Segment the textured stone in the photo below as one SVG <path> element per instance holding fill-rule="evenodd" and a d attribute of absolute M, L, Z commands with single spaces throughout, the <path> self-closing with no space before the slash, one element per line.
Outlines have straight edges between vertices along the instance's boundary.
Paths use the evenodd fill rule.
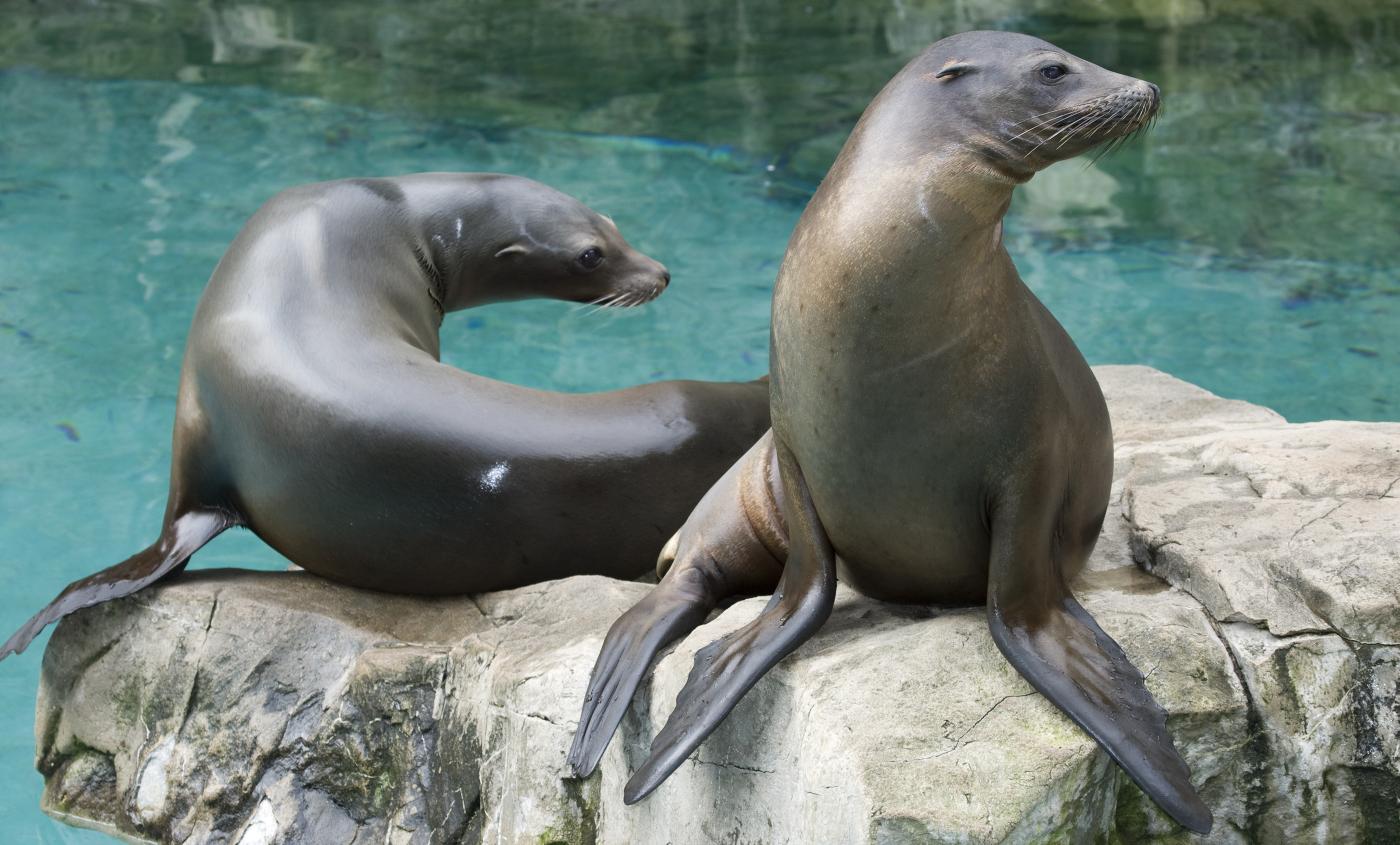
<path fill-rule="evenodd" d="M 1190 592 L 1219 620 L 1261 624 L 1277 635 L 1325 631 L 1359 642 L 1400 644 L 1400 424 L 1329 422 L 1230 432 L 1162 443 L 1135 456 L 1127 478 L 1127 515 L 1133 524 L 1133 552 L 1144 566 Z"/>
<path fill-rule="evenodd" d="M 1182 842 L 1187 840 L 1083 733 L 1028 686 L 1003 660 L 988 635 L 981 608 L 888 606 L 841 588 L 832 617 L 817 635 L 758 683 L 715 734 L 646 802 L 627 808 L 621 787 L 664 720 L 700 646 L 754 617 L 764 600 L 741 601 L 699 629 L 659 661 L 592 779 L 566 777 L 565 756 L 593 660 L 611 621 L 649 589 L 645 584 L 581 577 L 471 598 L 417 600 L 340 588 L 303 573 L 224 572 L 195 572 L 135 597 L 79 613 L 61 624 L 46 653 L 35 728 L 48 811 L 137 840 L 227 843 L 803 843 Z M 1400 561 L 1397 557 L 1400 425 L 1342 423 L 1289 425 L 1270 410 L 1219 398 L 1145 367 L 1097 368 L 1118 436 L 1117 479 L 1103 535 L 1076 592 L 1142 670 L 1217 821 L 1208 842 L 1394 842 L 1400 827 Z"/>

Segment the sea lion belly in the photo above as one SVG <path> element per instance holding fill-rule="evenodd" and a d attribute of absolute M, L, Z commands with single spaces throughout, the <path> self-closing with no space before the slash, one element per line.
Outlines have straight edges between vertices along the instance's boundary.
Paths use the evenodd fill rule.
<path fill-rule="evenodd" d="M 841 563 L 840 578 L 866 595 L 890 601 L 948 604 L 978 603 L 985 599 L 989 534 L 987 519 L 988 482 L 1008 460 L 1005 444 L 1020 442 L 1012 430 L 1033 398 L 1023 389 L 1007 389 L 1005 315 L 994 299 L 1006 279 L 994 256 L 956 267 L 956 273 L 981 276 L 977 285 L 953 282 L 917 253 L 907 261 L 889 260 L 860 286 L 844 283 L 855 276 L 837 263 L 822 266 L 802 262 L 780 279 L 774 297 L 774 433 L 790 446 L 804 470 L 814 504 Z M 975 306 L 963 301 L 969 288 L 983 300 Z M 1001 320 L 999 325 L 978 318 L 981 313 Z"/>

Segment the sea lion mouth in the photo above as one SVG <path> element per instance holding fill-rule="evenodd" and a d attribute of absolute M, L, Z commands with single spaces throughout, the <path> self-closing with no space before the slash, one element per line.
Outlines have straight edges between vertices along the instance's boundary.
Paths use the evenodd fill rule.
<path fill-rule="evenodd" d="M 1154 84 L 1138 82 L 1096 97 L 1040 113 L 1010 126 L 1011 135 L 1007 143 L 1023 148 L 1022 160 L 1038 155 L 1053 160 L 1075 156 L 1099 146 L 1096 159 L 1121 146 L 1151 125 L 1160 110 L 1160 91 Z"/>

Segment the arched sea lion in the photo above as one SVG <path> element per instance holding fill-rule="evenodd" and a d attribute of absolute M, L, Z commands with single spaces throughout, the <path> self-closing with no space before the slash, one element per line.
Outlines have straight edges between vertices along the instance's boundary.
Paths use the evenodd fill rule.
<path fill-rule="evenodd" d="M 579 775 L 592 772 L 656 651 L 699 624 L 723 598 L 774 591 L 771 602 L 756 620 L 702 649 L 669 719 L 624 791 L 628 803 L 648 795 L 700 744 L 763 673 L 808 638 L 828 618 L 838 577 L 865 594 L 886 601 L 947 604 L 986 603 L 991 634 L 1004 655 L 1032 685 L 1087 730 L 1152 798 L 1187 829 L 1208 831 L 1213 817 L 1196 793 L 1141 674 L 1071 595 L 1068 584 L 1083 567 L 1101 530 L 1111 485 L 1113 450 L 1109 417 L 1098 383 L 1068 335 L 1023 283 L 1002 243 L 1002 219 L 1016 187 L 1050 164 L 1125 137 L 1145 126 L 1159 105 L 1156 86 L 1105 70 L 1036 38 L 1013 33 L 973 32 L 942 39 L 909 63 L 871 103 L 796 226 L 775 287 L 771 336 L 773 429 L 712 489 L 662 555 L 661 584 L 613 624 L 593 672 L 570 760 Z"/>
<path fill-rule="evenodd" d="M 670 279 L 664 266 L 631 248 L 612 222 L 571 197 L 531 180 L 501 174 L 435 174 L 339 181 L 292 188 L 274 197 L 248 221 L 214 271 L 196 311 L 183 364 L 174 433 L 170 490 L 162 534 L 155 544 L 126 561 L 71 585 L 0 647 L 0 658 L 22 650 L 45 625 L 81 607 L 129 594 L 183 567 L 192 553 L 229 526 L 244 525 L 299 566 L 338 582 L 399 593 L 454 594 L 503 589 L 584 572 L 632 578 L 653 563 L 657 546 L 679 526 L 702 493 L 768 426 L 767 384 L 669 381 L 605 393 L 563 394 L 519 387 L 458 370 L 439 362 L 439 330 L 444 313 L 492 302 L 538 297 L 621 306 L 641 304 L 659 295 Z"/>

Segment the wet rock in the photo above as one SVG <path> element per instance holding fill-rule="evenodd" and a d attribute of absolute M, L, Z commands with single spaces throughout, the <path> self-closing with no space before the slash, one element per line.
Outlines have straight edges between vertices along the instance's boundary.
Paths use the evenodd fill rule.
<path fill-rule="evenodd" d="M 300 573 L 205 571 L 64 620 L 46 652 L 35 728 L 47 810 L 71 822 L 161 842 L 624 843 L 654 842 L 883 843 L 1098 841 L 1126 843 L 1187 841 L 1085 735 L 1034 691 L 1000 658 L 979 609 L 888 606 L 841 588 L 832 618 L 818 634 L 759 683 L 719 730 L 650 799 L 630 808 L 621 802 L 622 786 L 663 722 L 699 648 L 756 615 L 764 600 L 742 601 L 707 623 L 659 661 L 592 779 L 567 777 L 565 756 L 594 657 L 609 623 L 647 591 L 648 585 L 584 576 L 475 598 L 420 600 L 355 591 Z M 1400 536 L 1400 425 L 1350 423 L 1288 424 L 1270 410 L 1219 398 L 1146 367 L 1098 367 L 1117 433 L 1117 482 L 1100 546 L 1076 588 L 1083 602 L 1143 671 L 1217 821 L 1209 842 L 1392 841 L 1400 819 Z"/>

